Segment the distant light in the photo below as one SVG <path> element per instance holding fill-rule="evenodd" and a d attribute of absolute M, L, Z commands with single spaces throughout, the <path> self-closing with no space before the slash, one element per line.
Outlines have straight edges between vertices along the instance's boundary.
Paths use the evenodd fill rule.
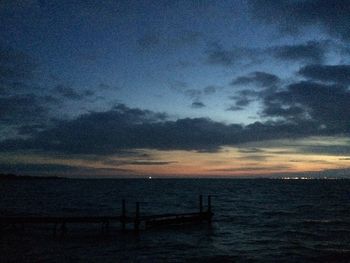
<path fill-rule="evenodd" d="M 148 179 L 152 179 L 151 175 L 150 177 L 149 175 Z"/>

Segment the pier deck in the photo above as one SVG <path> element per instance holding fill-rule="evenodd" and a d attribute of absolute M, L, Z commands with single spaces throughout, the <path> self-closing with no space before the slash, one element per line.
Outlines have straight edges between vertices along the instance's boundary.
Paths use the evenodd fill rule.
<path fill-rule="evenodd" d="M 140 216 L 140 203 L 136 202 L 136 210 L 134 216 L 126 216 L 126 204 L 125 200 L 122 200 L 122 212 L 120 216 L 16 216 L 0 217 L 0 227 L 9 226 L 35 224 L 54 224 L 56 233 L 56 227 L 60 224 L 62 232 L 66 232 L 66 224 L 101 224 L 106 228 L 113 223 L 120 223 L 122 230 L 126 229 L 128 225 L 132 224 L 134 231 L 138 232 L 143 225 L 145 229 L 159 226 L 174 225 L 178 224 L 195 223 L 206 221 L 211 222 L 212 217 L 213 215 L 211 207 L 211 196 L 208 196 L 208 205 L 206 211 L 203 210 L 202 196 L 199 197 L 199 212 L 187 213 L 170 213 L 154 215 L 150 215 Z"/>

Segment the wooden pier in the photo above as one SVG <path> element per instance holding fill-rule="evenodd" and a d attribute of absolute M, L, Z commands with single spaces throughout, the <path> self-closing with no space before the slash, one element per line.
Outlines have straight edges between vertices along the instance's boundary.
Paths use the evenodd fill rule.
<path fill-rule="evenodd" d="M 108 230 L 110 225 L 114 223 L 120 224 L 121 230 L 124 231 L 130 229 L 137 233 L 142 229 L 146 229 L 163 226 L 185 224 L 194 224 L 206 221 L 210 223 L 214 214 L 213 215 L 211 204 L 211 197 L 209 194 L 208 198 L 207 209 L 204 209 L 203 204 L 203 198 L 201 194 L 199 197 L 199 211 L 190 213 L 173 213 L 141 216 L 140 209 L 140 203 L 136 201 L 135 214 L 131 216 L 127 215 L 126 206 L 126 201 L 122 200 L 121 216 L 34 216 L 27 216 L 29 217 L 18 216 L 0 217 L 0 229 L 1 229 L 7 226 L 15 226 L 19 225 L 21 226 L 35 224 L 50 224 L 54 225 L 54 235 L 59 230 L 63 235 L 67 230 L 67 224 L 101 224 L 103 230 Z"/>

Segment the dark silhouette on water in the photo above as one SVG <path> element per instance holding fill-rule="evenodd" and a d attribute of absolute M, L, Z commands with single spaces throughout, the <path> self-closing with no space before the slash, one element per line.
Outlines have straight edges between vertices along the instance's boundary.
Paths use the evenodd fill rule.
<path fill-rule="evenodd" d="M 126 201 L 122 199 L 122 214 L 119 216 L 38 216 L 34 217 L 22 216 L 18 216 L 0 217 L 0 229 L 3 229 L 7 226 L 12 226 L 30 224 L 54 224 L 54 234 L 56 234 L 59 226 L 61 234 L 65 234 L 67 231 L 67 224 L 94 224 L 98 223 L 101 224 L 103 231 L 108 231 L 110 223 L 120 223 L 122 231 L 126 231 L 128 225 L 133 224 L 133 229 L 135 233 L 139 233 L 142 224 L 144 225 L 144 229 L 169 225 L 174 225 L 194 223 L 199 223 L 205 221 L 211 223 L 211 221 L 213 214 L 211 206 L 211 195 L 208 196 L 208 203 L 206 212 L 203 208 L 203 198 L 201 194 L 199 197 L 199 212 L 185 213 L 174 213 L 151 215 L 141 216 L 140 211 L 140 202 L 136 202 L 135 216 L 128 216 L 126 212 Z"/>

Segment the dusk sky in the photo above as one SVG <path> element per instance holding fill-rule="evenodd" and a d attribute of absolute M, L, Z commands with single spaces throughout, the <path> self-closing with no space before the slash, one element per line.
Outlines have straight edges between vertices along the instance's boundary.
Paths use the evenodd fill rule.
<path fill-rule="evenodd" d="M 327 176 L 350 176 L 350 3 L 346 0 L 248 0 L 216 1 L 192 0 L 174 1 L 52 0 L 6 0 L 0 3 L 0 172 L 35 175 L 51 175 L 77 177 L 172 177 L 176 176 L 187 177 L 263 176 L 310 172 Z"/>

